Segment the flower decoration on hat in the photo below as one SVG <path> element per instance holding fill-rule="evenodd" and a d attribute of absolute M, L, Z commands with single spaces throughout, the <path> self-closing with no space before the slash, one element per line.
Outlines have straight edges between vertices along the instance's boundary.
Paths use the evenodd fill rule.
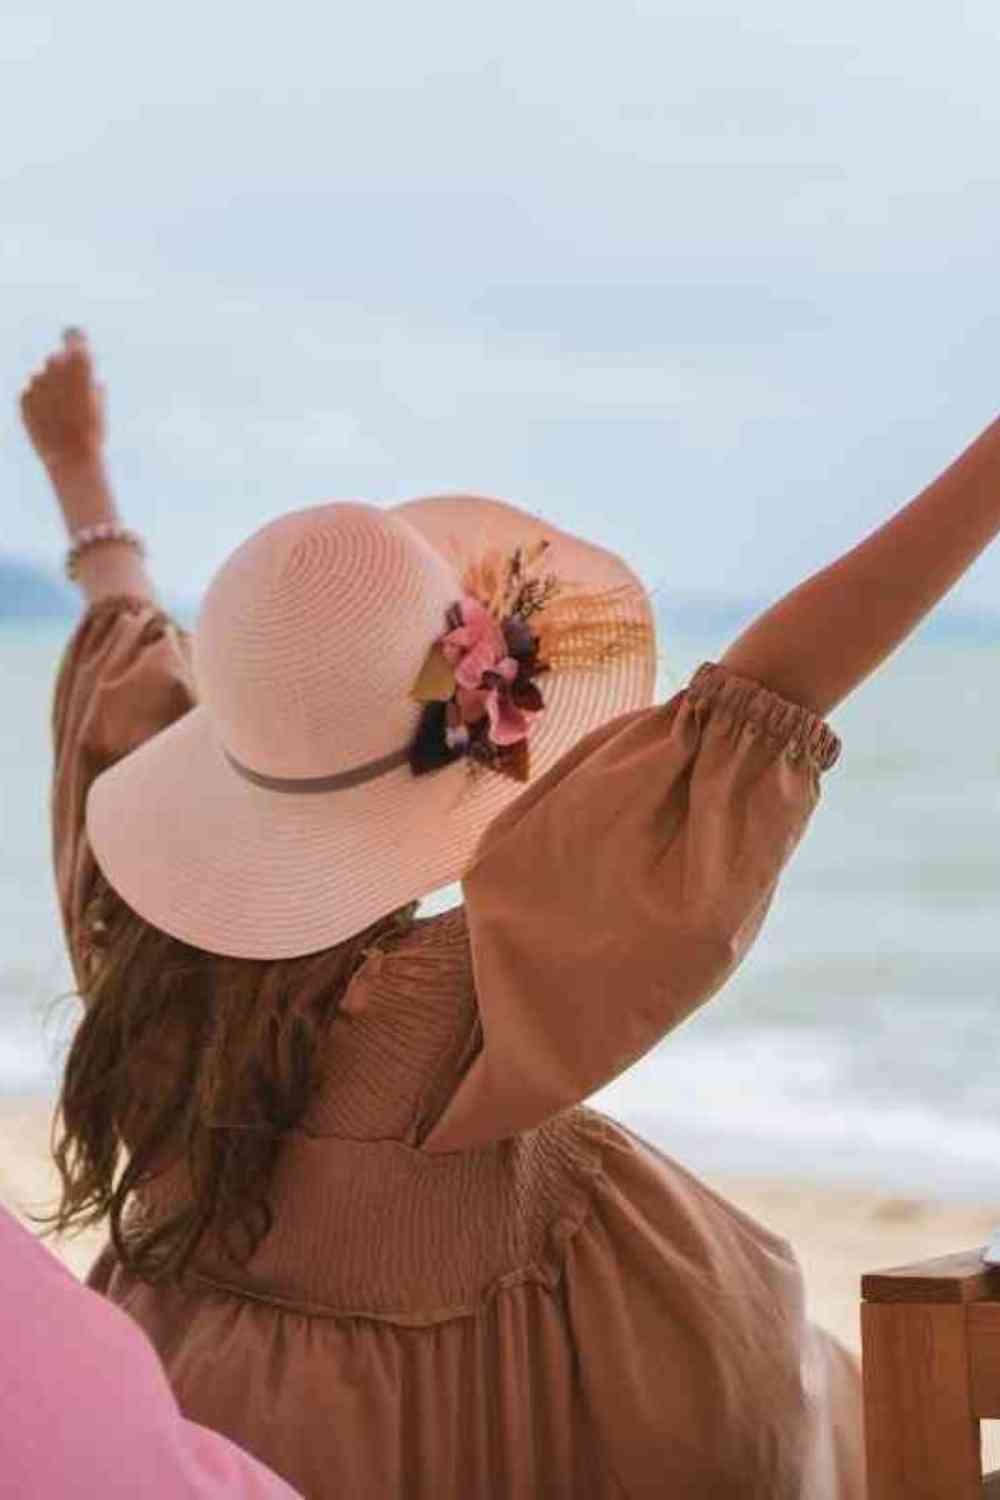
<path fill-rule="evenodd" d="M 518 781 L 527 781 L 530 772 L 528 740 L 530 725 L 546 706 L 537 680 L 551 669 L 543 654 L 538 618 L 560 591 L 560 581 L 553 575 L 540 572 L 549 541 L 542 539 L 529 548 L 519 548 L 503 563 L 493 554 L 465 572 L 463 596 L 447 610 L 446 631 L 431 648 L 410 695 L 424 706 L 409 755 L 411 770 L 420 776 L 466 756 L 474 766 L 483 765 Z"/>

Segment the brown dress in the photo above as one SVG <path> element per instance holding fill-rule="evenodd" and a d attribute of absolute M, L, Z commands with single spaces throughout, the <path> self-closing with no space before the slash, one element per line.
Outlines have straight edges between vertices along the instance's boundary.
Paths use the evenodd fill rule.
<path fill-rule="evenodd" d="M 590 735 L 489 828 L 464 883 L 465 906 L 421 922 L 389 951 L 372 951 L 351 982 L 330 1033 L 322 1086 L 302 1128 L 287 1138 L 274 1187 L 275 1228 L 241 1273 L 204 1246 L 184 1287 L 156 1288 L 128 1276 L 106 1249 L 89 1280 L 137 1319 L 158 1349 L 185 1415 L 229 1435 L 313 1500 L 529 1500 L 621 1500 L 860 1500 L 864 1493 L 858 1371 L 851 1355 L 805 1318 L 802 1277 L 791 1247 L 629 1131 L 580 1103 L 717 991 L 749 950 L 818 799 L 820 775 L 839 754 L 839 739 L 815 714 L 708 662 L 669 703 L 619 719 Z M 94 867 L 83 829 L 84 795 L 95 773 L 185 711 L 194 699 L 186 636 L 148 602 L 119 596 L 89 609 L 68 646 L 56 685 L 54 827 L 57 882 L 71 951 Z"/>

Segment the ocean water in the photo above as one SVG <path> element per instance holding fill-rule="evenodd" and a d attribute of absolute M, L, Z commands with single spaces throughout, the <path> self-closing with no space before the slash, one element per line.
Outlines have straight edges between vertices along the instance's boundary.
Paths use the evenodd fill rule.
<path fill-rule="evenodd" d="M 593 1101 L 699 1173 L 746 1172 L 872 1186 L 903 1194 L 1000 1199 L 1000 644 L 934 640 L 920 631 L 830 717 L 844 744 L 840 762 L 823 776 L 821 805 L 784 875 L 762 933 L 741 968 L 720 994 Z M 65 623 L 0 625 L 0 1092 L 53 1092 L 77 1012 L 63 950 L 51 878 L 47 803 L 50 768 L 48 714 Z M 732 635 L 666 632 L 661 697 L 678 690 L 701 661 L 719 657 Z M 458 892 L 453 887 L 428 899 L 426 911 L 454 903 Z"/>

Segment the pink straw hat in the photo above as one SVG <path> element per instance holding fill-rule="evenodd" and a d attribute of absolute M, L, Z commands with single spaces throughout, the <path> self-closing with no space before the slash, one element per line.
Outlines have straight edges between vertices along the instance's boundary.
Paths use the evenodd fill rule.
<path fill-rule="evenodd" d="M 510 660 L 482 682 L 499 688 L 513 722 L 524 721 L 531 782 L 591 729 L 653 701 L 656 665 L 655 634 L 646 591 L 621 559 L 503 501 L 447 494 L 384 509 L 362 503 L 332 503 L 291 512 L 267 524 L 235 549 L 209 584 L 195 627 L 192 654 L 199 705 L 94 780 L 85 817 L 94 857 L 111 885 L 135 911 L 156 927 L 210 953 L 259 959 L 292 957 L 328 948 L 404 904 L 460 878 L 489 822 L 524 790 L 524 781 L 465 755 L 415 775 L 410 751 L 428 708 L 411 696 L 433 650 L 440 681 L 442 642 L 478 588 L 482 604 L 504 561 L 542 554 L 545 577 L 560 587 L 532 619 L 551 669 L 538 668 L 535 686 L 509 688 L 515 700 L 535 710 L 521 715 L 505 695 Z M 452 644 L 446 654 L 453 663 L 468 653 Z M 452 741 L 463 741 L 452 704 Z M 477 704 L 498 695 L 474 692 Z"/>

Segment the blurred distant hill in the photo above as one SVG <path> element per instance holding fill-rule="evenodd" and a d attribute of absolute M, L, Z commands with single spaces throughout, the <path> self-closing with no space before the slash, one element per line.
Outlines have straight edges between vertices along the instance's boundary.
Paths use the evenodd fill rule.
<path fill-rule="evenodd" d="M 0 556 L 0 621 L 11 619 L 37 619 L 61 617 L 74 613 L 77 607 L 77 599 L 69 585 L 30 563 L 13 558 Z"/>
<path fill-rule="evenodd" d="M 754 618 L 776 600 L 762 597 L 738 599 L 700 594 L 667 596 L 664 589 L 656 598 L 657 620 L 667 643 L 671 633 L 682 636 L 717 638 L 722 648 L 751 623 Z M 944 605 L 933 611 L 914 634 L 924 641 L 959 645 L 1000 644 L 1000 613 L 978 608 L 952 608 Z"/>
<path fill-rule="evenodd" d="M 717 638 L 721 649 L 774 600 L 751 597 L 740 599 L 720 595 L 669 593 L 663 587 L 656 596 L 655 605 L 664 644 L 668 644 L 671 634 L 699 638 Z M 0 622 L 74 618 L 80 611 L 80 594 L 55 573 L 19 558 L 0 555 Z M 917 630 L 922 640 L 957 644 L 1000 644 L 1000 613 L 982 609 L 952 609 L 946 606 L 937 609 Z M 192 623 L 198 606 L 194 601 L 167 600 L 167 606 L 186 626 Z"/>
<path fill-rule="evenodd" d="M 16 621 L 72 620 L 80 614 L 81 596 L 78 590 L 54 572 L 22 559 L 0 554 L 0 625 Z M 183 624 L 189 624 L 197 607 L 192 603 L 173 600 L 167 598 L 167 606 Z"/>

